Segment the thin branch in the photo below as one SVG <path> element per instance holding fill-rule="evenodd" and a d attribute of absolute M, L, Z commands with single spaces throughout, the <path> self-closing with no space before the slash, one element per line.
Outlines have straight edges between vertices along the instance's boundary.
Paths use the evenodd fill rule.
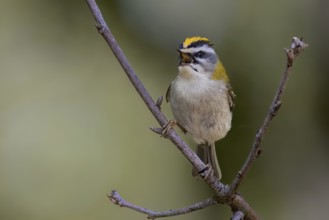
<path fill-rule="evenodd" d="M 283 74 L 277 90 L 270 107 L 268 112 L 261 127 L 260 128 L 257 133 L 249 154 L 244 164 L 233 181 L 230 188 L 232 193 L 236 193 L 242 181 L 247 174 L 256 158 L 261 154 L 262 150 L 261 146 L 261 142 L 272 120 L 277 114 L 280 108 L 282 103 L 281 98 L 282 100 L 282 95 L 285 90 L 288 78 L 290 76 L 295 59 L 308 45 L 301 40 L 294 36 L 291 44 L 290 49 L 284 49 L 287 57 L 287 61 L 286 68 Z"/>
<path fill-rule="evenodd" d="M 116 40 L 107 25 L 95 1 L 96 0 L 87 0 L 87 3 L 97 23 L 96 25 L 98 32 L 102 35 L 116 57 L 126 74 L 138 93 L 159 123 L 162 126 L 167 123 L 168 120 L 166 118 L 161 112 L 153 100 L 151 96 L 143 85 L 142 83 L 135 73 L 132 67 L 129 63 L 123 52 L 119 46 Z"/>
<path fill-rule="evenodd" d="M 122 207 L 124 207 L 146 214 L 148 219 L 154 219 L 158 218 L 165 217 L 180 215 L 188 213 L 214 205 L 218 203 L 214 198 L 209 198 L 205 200 L 186 207 L 178 209 L 159 212 L 147 209 L 146 208 L 135 205 L 125 200 L 121 197 L 117 191 L 112 191 L 112 193 L 108 196 L 112 203 L 113 203 Z"/>

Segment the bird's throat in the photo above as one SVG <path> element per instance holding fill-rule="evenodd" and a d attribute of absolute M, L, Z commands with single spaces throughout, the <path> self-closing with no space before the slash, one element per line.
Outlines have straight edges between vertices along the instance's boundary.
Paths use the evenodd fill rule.
<path fill-rule="evenodd" d="M 190 80 L 194 78 L 196 70 L 191 67 L 192 66 L 187 65 L 183 65 L 178 67 L 179 76 L 185 79 Z"/>

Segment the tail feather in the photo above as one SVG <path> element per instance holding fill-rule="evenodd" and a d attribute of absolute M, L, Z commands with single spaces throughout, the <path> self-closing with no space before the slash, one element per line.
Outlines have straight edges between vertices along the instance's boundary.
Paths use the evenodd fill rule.
<path fill-rule="evenodd" d="M 203 144 L 197 145 L 196 152 L 196 153 L 199 157 L 206 165 L 210 165 L 212 168 L 214 172 L 214 175 L 219 179 L 221 179 L 221 172 L 216 154 L 215 143 L 210 143 L 212 144 Z M 198 175 L 198 171 L 194 168 L 193 167 L 192 174 L 193 176 L 197 176 Z"/>

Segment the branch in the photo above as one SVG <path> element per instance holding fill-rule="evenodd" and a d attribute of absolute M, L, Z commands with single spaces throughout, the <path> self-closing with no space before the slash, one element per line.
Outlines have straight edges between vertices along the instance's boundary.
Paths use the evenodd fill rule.
<path fill-rule="evenodd" d="M 150 95 L 139 79 L 129 63 L 115 39 L 107 25 L 95 1 L 96 0 L 87 0 L 88 5 L 97 23 L 96 26 L 99 32 L 103 37 L 111 49 L 113 53 L 116 57 L 129 79 L 144 102 L 160 125 L 162 127 L 168 123 L 167 119 L 161 111 L 159 103 L 155 103 Z M 167 138 L 172 141 L 190 162 L 198 170 L 205 170 L 206 166 L 172 128 L 167 134 Z"/>
<path fill-rule="evenodd" d="M 109 198 L 111 202 L 122 207 L 125 207 L 148 215 L 147 218 L 150 219 L 180 215 L 192 212 L 201 209 L 205 208 L 209 206 L 214 205 L 218 203 L 214 198 L 209 198 L 205 200 L 186 207 L 174 210 L 171 210 L 160 212 L 155 211 L 147 209 L 146 208 L 135 205 L 125 200 L 121 197 L 117 191 L 112 191 L 111 195 L 108 195 Z"/>
<path fill-rule="evenodd" d="M 264 134 L 268 127 L 269 123 L 276 114 L 281 104 L 281 96 L 284 89 L 285 82 L 277 92 L 274 104 L 272 104 L 269 115 L 266 118 L 262 127 L 258 133 L 251 151 L 246 162 L 231 185 L 231 187 L 222 184 L 213 174 L 213 170 L 206 166 L 174 130 L 170 129 L 166 134 L 166 138 L 170 140 L 181 152 L 187 159 L 199 172 L 200 177 L 207 183 L 214 193 L 214 197 L 199 203 L 177 210 L 171 210 L 164 212 L 157 212 L 141 207 L 132 204 L 122 199 L 115 190 L 109 197 L 113 203 L 147 214 L 151 218 L 163 217 L 187 213 L 216 204 L 228 204 L 235 213 L 233 217 L 239 215 L 240 211 L 243 215 L 245 220 L 254 220 L 259 219 L 255 212 L 243 197 L 235 193 L 242 180 L 249 170 L 252 163 L 260 152 L 260 143 Z M 162 127 L 168 123 L 167 119 L 160 109 L 162 98 L 158 99 L 156 103 L 154 101 L 133 70 L 107 25 L 95 1 L 96 0 L 86 0 L 89 7 L 96 21 L 96 27 L 107 43 L 116 57 L 129 79 L 144 102 L 160 125 Z M 295 56 L 297 56 L 302 49 L 306 47 L 302 41 L 298 42 L 294 37 L 294 48 L 286 51 L 288 57 L 287 74 L 289 73 Z M 154 132 L 161 133 L 161 128 L 151 128 Z"/>
<path fill-rule="evenodd" d="M 167 119 L 161 111 L 159 105 L 162 101 L 154 102 L 152 98 L 144 86 L 135 73 L 121 49 L 115 39 L 105 21 L 95 1 L 96 0 L 86 0 L 87 3 L 96 21 L 96 26 L 99 32 L 103 37 L 111 49 L 113 53 L 116 57 L 131 82 L 144 102 L 160 125 L 162 127 L 168 123 Z M 173 129 L 170 129 L 167 133 L 166 138 L 170 140 L 182 153 L 196 169 L 200 171 L 200 175 L 204 177 L 206 176 L 208 168 L 191 149 Z M 218 181 L 214 175 L 207 175 L 208 183 L 215 192 L 217 192 L 216 196 L 217 195 L 224 198 L 224 194 L 220 192 L 224 185 Z"/>
<path fill-rule="evenodd" d="M 166 124 L 168 120 L 166 118 L 162 113 L 159 108 L 153 100 L 152 98 L 137 76 L 132 67 L 129 63 L 123 52 L 119 46 L 110 30 L 107 25 L 95 1 L 96 0 L 87 0 L 87 3 L 96 21 L 96 26 L 99 32 L 103 37 L 111 49 L 113 53 L 116 57 L 126 74 L 138 93 L 146 105 L 159 123 L 162 126 Z"/>
<path fill-rule="evenodd" d="M 233 181 L 230 188 L 232 193 L 236 193 L 238 188 L 242 181 L 249 171 L 253 163 L 259 156 L 262 153 L 261 142 L 273 118 L 277 115 L 282 103 L 281 99 L 282 95 L 285 90 L 288 78 L 291 74 L 292 69 L 295 59 L 308 45 L 301 40 L 294 36 L 289 50 L 285 48 L 285 52 L 287 57 L 287 61 L 286 68 L 283 74 L 277 90 L 270 107 L 268 112 L 261 127 L 260 128 L 257 133 L 249 154 L 244 164 Z"/>

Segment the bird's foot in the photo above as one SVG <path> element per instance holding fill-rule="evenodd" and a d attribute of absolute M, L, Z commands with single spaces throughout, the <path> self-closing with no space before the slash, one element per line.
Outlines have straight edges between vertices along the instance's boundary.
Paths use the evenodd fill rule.
<path fill-rule="evenodd" d="M 169 120 L 162 128 L 162 129 L 161 137 L 166 137 L 168 133 L 173 127 L 177 125 L 177 121 L 173 119 L 171 120 Z"/>
<path fill-rule="evenodd" d="M 214 171 L 211 165 L 210 164 L 206 164 L 205 168 L 203 170 L 199 171 L 199 173 L 202 177 L 203 179 L 207 179 L 212 176 L 214 175 Z"/>

